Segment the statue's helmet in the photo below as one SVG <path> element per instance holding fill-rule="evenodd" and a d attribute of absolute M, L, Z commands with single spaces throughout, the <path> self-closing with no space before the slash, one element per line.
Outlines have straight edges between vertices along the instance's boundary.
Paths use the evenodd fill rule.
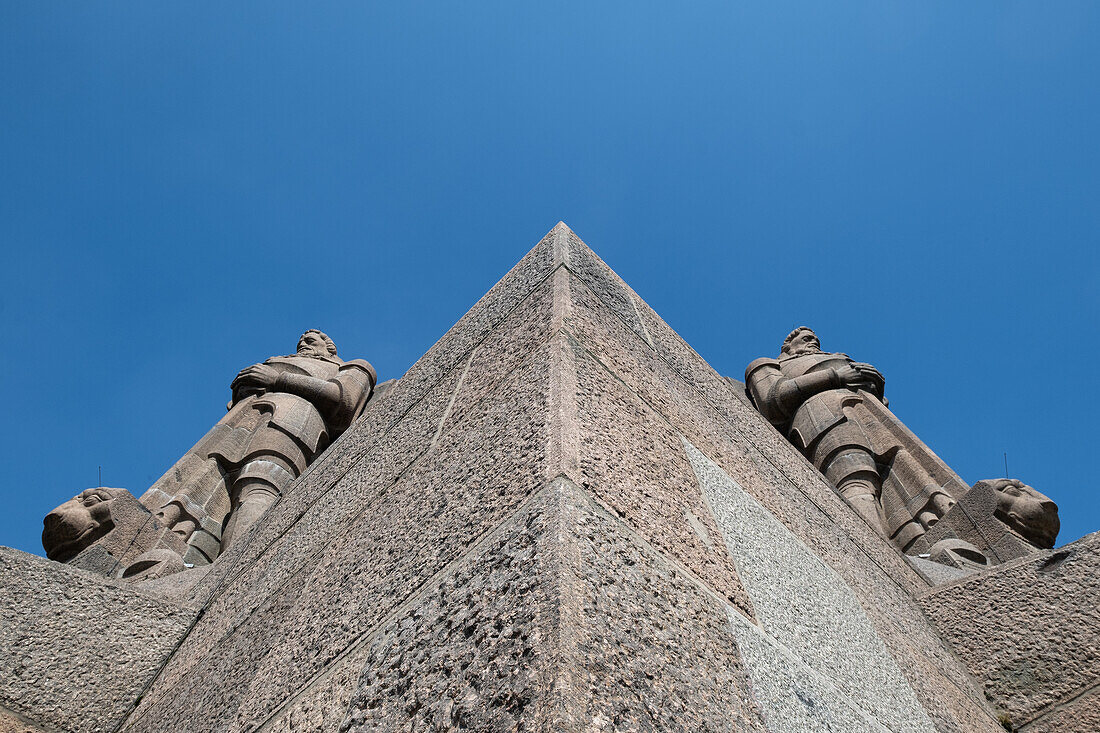
<path fill-rule="evenodd" d="M 45 517 L 42 543 L 48 558 L 60 562 L 67 562 L 110 531 L 114 526 L 110 505 L 122 495 L 130 495 L 125 489 L 100 487 L 86 490 L 53 510 Z"/>
<path fill-rule="evenodd" d="M 997 506 L 993 515 L 1015 532 L 1036 546 L 1045 549 L 1053 548 L 1060 528 L 1057 504 L 1032 487 L 1014 479 L 996 479 L 989 482 L 997 493 Z"/>

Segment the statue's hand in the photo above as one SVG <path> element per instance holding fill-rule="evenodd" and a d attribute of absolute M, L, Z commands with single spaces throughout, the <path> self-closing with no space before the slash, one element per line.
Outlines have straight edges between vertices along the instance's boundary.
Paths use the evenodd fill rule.
<path fill-rule="evenodd" d="M 881 383 L 885 382 L 883 375 L 875 368 L 868 363 L 852 362 L 852 367 L 873 381 Z"/>
<path fill-rule="evenodd" d="M 871 377 L 864 374 L 853 364 L 834 368 L 835 373 L 844 386 L 855 389 L 866 389 L 871 387 L 872 383 Z"/>
<path fill-rule="evenodd" d="M 231 387 L 235 393 L 241 388 L 259 388 L 263 390 L 268 390 L 274 386 L 279 375 L 278 370 L 263 364 L 256 364 L 243 369 L 231 383 Z"/>

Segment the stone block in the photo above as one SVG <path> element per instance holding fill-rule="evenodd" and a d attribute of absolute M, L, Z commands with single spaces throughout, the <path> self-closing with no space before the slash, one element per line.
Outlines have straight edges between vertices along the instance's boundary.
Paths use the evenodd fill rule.
<path fill-rule="evenodd" d="M 194 618 L 198 610 L 168 602 L 134 589 L 131 585 L 7 548 L 0 548 L 0 646 L 5 661 L 0 667 L 0 706 L 47 729 L 57 728 L 77 733 L 94 733 L 112 731 L 143 692 Z"/>
<path fill-rule="evenodd" d="M 1094 687 L 1067 702 L 1045 711 L 1031 723 L 1020 729 L 1024 733 L 1095 733 L 1100 730 L 1100 688 Z"/>
<path fill-rule="evenodd" d="M 545 455 L 548 347 L 528 354 L 523 367 L 510 373 L 491 398 L 461 410 L 462 415 L 431 449 L 384 490 L 362 485 L 360 511 L 344 533 L 335 538 L 316 563 L 294 577 L 303 589 L 280 591 L 279 595 L 294 594 L 278 614 L 255 614 L 215 646 L 208 659 L 183 675 L 175 685 L 159 685 L 130 721 L 132 730 L 154 730 L 176 719 L 193 720 L 200 730 L 243 730 L 261 722 L 419 586 L 465 550 L 468 545 L 505 518 L 532 491 L 549 479 L 540 457 Z M 246 649 L 251 625 L 276 628 L 266 655 Z M 215 694 L 204 681 L 215 668 L 222 683 Z"/>
<path fill-rule="evenodd" d="M 577 387 L 577 426 L 579 445 L 580 482 L 655 547 L 682 564 L 743 613 L 752 618 L 752 608 L 738 578 L 735 566 L 724 546 L 686 458 L 677 432 L 648 405 L 639 399 L 576 343 L 573 349 Z"/>
<path fill-rule="evenodd" d="M 993 723 L 965 669 L 954 659 L 928 624 L 912 595 L 927 589 L 929 583 L 907 566 L 903 555 L 869 528 L 836 494 L 832 487 L 752 408 L 730 392 L 729 382 L 720 378 L 690 350 L 683 352 L 682 362 L 693 365 L 691 384 L 639 334 L 628 327 L 576 276 L 569 283 L 570 299 L 563 325 L 624 386 L 637 395 L 636 401 L 657 413 L 646 413 L 645 430 L 660 434 L 667 424 L 705 445 L 713 458 L 800 539 L 822 557 L 851 586 L 892 655 L 898 659 L 908 680 L 936 724 L 942 730 L 983 730 Z M 715 397 L 726 391 L 725 413 L 695 385 L 706 383 L 705 371 L 710 371 Z M 621 434 L 624 445 L 630 443 L 622 424 L 637 406 L 610 418 L 611 434 Z M 662 323 L 662 329 L 648 328 L 673 344 L 679 339 Z M 615 453 L 629 454 L 629 449 L 616 447 Z"/>
<path fill-rule="evenodd" d="M 788 693 L 773 706 L 782 730 L 829 730 L 829 719 L 843 730 L 859 730 L 867 727 L 896 731 L 934 731 L 934 726 L 848 584 L 715 464 L 685 440 L 684 445 L 693 468 L 715 514 L 724 541 L 739 568 L 764 633 L 796 657 L 795 665 L 761 648 L 759 663 L 776 671 L 765 686 L 770 691 L 776 683 L 773 678 L 784 678 L 784 670 L 799 677 L 809 699 L 792 700 Z M 827 681 L 829 686 L 813 685 L 815 676 Z M 820 709 L 823 703 L 831 710 L 827 714 Z M 752 636 L 740 636 L 746 643 Z"/>
<path fill-rule="evenodd" d="M 983 686 L 989 699 L 1018 726 L 1024 726 L 1051 709 L 1067 703 L 1100 683 L 1100 533 L 1095 533 L 1073 543 L 974 574 L 958 582 L 932 590 L 920 599 L 925 611 L 943 637 Z"/>
<path fill-rule="evenodd" d="M 907 566 L 902 556 L 849 508 L 830 485 L 756 410 L 734 395 L 729 383 L 718 375 L 686 345 L 675 351 L 677 358 L 662 357 L 653 345 L 624 324 L 586 284 L 575 277 L 570 284 L 571 306 L 564 324 L 583 346 L 627 386 L 689 440 L 708 450 L 726 470 L 737 474 L 744 487 L 778 514 L 782 513 L 776 502 L 794 502 L 795 506 L 812 508 L 804 526 L 792 525 L 795 532 L 817 532 L 824 526 L 835 534 L 838 530 L 914 594 L 927 590 L 927 583 Z M 664 323 L 648 328 L 655 344 L 664 344 L 666 355 L 670 355 L 683 341 Z M 724 410 L 715 404 L 720 396 Z M 681 372 L 672 363 L 681 364 Z"/>
<path fill-rule="evenodd" d="M 37 726 L 24 719 L 13 712 L 0 707 L 0 733 L 48 733 L 44 729 Z"/>
<path fill-rule="evenodd" d="M 567 480 L 560 480 L 494 534 L 454 572 L 422 592 L 368 640 L 364 650 L 363 672 L 341 731 L 450 730 L 549 730 L 604 731 L 635 730 L 764 731 L 721 601 L 634 538 L 631 530 L 601 509 Z"/>

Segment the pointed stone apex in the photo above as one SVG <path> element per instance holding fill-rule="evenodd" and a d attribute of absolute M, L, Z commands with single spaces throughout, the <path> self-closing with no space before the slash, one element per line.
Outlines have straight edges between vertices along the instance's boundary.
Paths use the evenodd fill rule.
<path fill-rule="evenodd" d="M 563 221 L 559 221 L 553 228 L 552 231 L 556 232 L 559 231 L 568 232 L 572 232 L 571 228 Z"/>

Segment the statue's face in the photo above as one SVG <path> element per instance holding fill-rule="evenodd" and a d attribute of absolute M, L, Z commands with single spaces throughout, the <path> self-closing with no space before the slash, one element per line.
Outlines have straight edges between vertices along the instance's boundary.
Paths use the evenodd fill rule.
<path fill-rule="evenodd" d="M 110 505 L 118 497 L 119 492 L 128 493 L 123 489 L 101 488 L 87 490 L 53 510 L 45 518 L 42 539 L 43 546 L 49 559 L 64 562 L 70 560 L 113 528 Z"/>
<path fill-rule="evenodd" d="M 297 353 L 301 355 L 323 357 L 328 357 L 329 353 L 327 344 L 320 334 L 314 332 L 310 332 L 303 335 L 298 344 Z"/>
<path fill-rule="evenodd" d="M 998 503 L 995 516 L 1034 545 L 1048 549 L 1053 547 L 1060 527 L 1057 506 L 1053 501 L 1032 487 L 1013 479 L 999 479 L 994 484 L 994 488 L 998 493 Z"/>
<path fill-rule="evenodd" d="M 793 355 L 808 353 L 819 353 L 821 350 L 819 340 L 814 332 L 807 329 L 799 332 L 796 335 L 789 343 L 789 353 Z"/>

